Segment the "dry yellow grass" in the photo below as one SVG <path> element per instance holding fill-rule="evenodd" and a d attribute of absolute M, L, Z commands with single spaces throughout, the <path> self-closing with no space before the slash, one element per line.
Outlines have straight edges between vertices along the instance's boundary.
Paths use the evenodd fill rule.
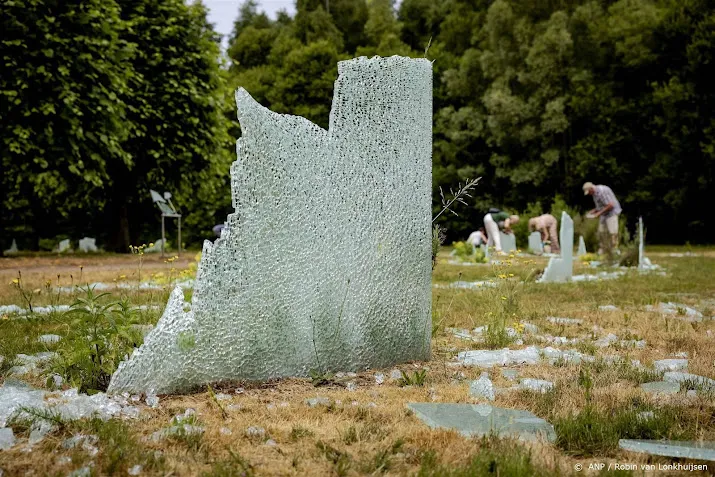
<path fill-rule="evenodd" d="M 389 377 L 391 369 L 365 371 L 352 380 L 359 385 L 355 392 L 338 385 L 315 388 L 308 379 L 290 379 L 267 384 L 227 383 L 215 385 L 214 391 L 232 396 L 228 401 L 219 401 L 227 413 L 226 418 L 206 390 L 183 396 L 161 396 L 160 409 L 142 408 L 141 419 L 125 422 L 135 450 L 119 457 L 118 475 L 140 462 L 137 456 L 161 450 L 160 462 L 146 465 L 141 475 L 239 475 L 220 472 L 219 462 L 238 470 L 237 454 L 255 475 L 414 475 L 421 470 L 427 475 L 437 467 L 426 457 L 434 453 L 438 463 L 457 470 L 495 444 L 465 438 L 454 432 L 431 430 L 407 411 L 407 402 L 479 402 L 469 396 L 468 382 L 481 374 L 480 368 L 454 366 L 453 358 L 457 351 L 481 348 L 479 344 L 463 340 L 443 331 L 445 327 L 473 328 L 489 323 L 496 311 L 493 291 L 434 288 L 433 309 L 440 326 L 432 342 L 433 359 L 426 363 L 409 363 L 396 367 L 410 372 L 423 367 L 429 368 L 426 386 L 401 387 Z M 644 311 L 644 305 L 671 300 L 704 310 L 715 301 L 715 258 L 663 258 L 657 261 L 669 269 L 670 277 L 630 275 L 618 280 L 582 284 L 528 285 L 518 291 L 520 311 L 515 321 L 527 321 L 540 327 L 540 333 L 570 337 L 584 337 L 596 325 L 602 328 L 598 336 L 613 333 L 624 339 L 645 339 L 646 349 L 596 349 L 596 355 L 621 354 L 650 366 L 654 360 L 672 357 L 674 352 L 687 351 L 690 372 L 715 378 L 715 355 L 713 322 L 690 323 Z M 123 274 L 131 281 L 137 274 L 136 256 L 101 256 L 90 258 L 74 256 L 65 258 L 46 257 L 0 260 L 0 304 L 21 303 L 9 283 L 20 268 L 28 287 L 40 286 L 57 275 L 67 276 L 82 265 L 84 282 L 111 281 Z M 64 449 L 61 442 L 78 430 L 70 427 L 47 438 L 28 453 L 23 443 L 9 451 L 0 452 L 0 468 L 8 475 L 64 475 L 92 462 L 95 475 L 107 474 L 116 444 L 100 440 L 98 454 L 93 457 L 82 451 Z M 678 408 L 682 419 L 697 421 L 696 439 L 715 440 L 715 415 L 712 403 L 679 395 L 656 398 L 644 394 L 635 383 L 622 378 L 611 368 L 594 375 L 593 406 L 604 412 L 626 407 L 636 401 Z M 543 469 L 542 475 L 572 475 L 575 464 L 672 462 L 666 459 L 617 451 L 586 458 L 572 457 L 554 445 L 515 443 L 509 448 L 530 453 L 535 469 Z M 569 417 L 582 411 L 588 403 L 577 381 L 582 365 L 539 365 L 518 367 L 520 376 L 549 380 L 557 384 L 556 402 L 548 411 L 550 418 Z M 149 437 L 187 409 L 194 408 L 205 431 L 196 448 L 181 441 L 164 440 L 154 443 Z M 436 282 L 491 279 L 496 273 L 488 266 L 457 266 L 447 264 L 444 254 L 434 274 Z M 544 417 L 544 401 L 534 394 L 523 392 L 498 393 L 494 405 L 529 410 Z M 155 256 L 146 256 L 145 273 L 166 272 L 170 265 Z M 581 326 L 564 326 L 546 322 L 547 315 L 583 319 Z M 538 258 L 535 264 L 512 264 L 515 279 L 546 263 Z M 502 377 L 500 367 L 487 370 L 496 387 L 506 388 L 514 384 Z M 308 407 L 304 400 L 318 396 L 330 398 L 331 406 Z M 245 432 L 251 425 L 266 429 L 264 438 L 251 437 Z M 619 311 L 599 311 L 599 305 L 617 304 Z M 186 267 L 193 255 L 186 254 L 176 268 Z M 374 373 L 385 373 L 385 383 L 377 385 Z M 39 325 L 43 332 L 59 330 L 55 325 Z M 138 292 L 132 297 L 145 303 L 146 295 Z M 72 463 L 57 463 L 62 456 L 72 457 Z M 222 427 L 232 430 L 230 436 L 221 432 Z M 587 268 L 578 263 L 576 274 Z"/>

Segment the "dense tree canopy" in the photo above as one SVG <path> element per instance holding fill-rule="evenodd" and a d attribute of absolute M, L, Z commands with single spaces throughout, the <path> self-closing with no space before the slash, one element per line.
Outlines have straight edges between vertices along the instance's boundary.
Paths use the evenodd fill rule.
<path fill-rule="evenodd" d="M 2 242 L 15 235 L 25 239 L 24 247 L 37 246 L 39 239 L 65 235 L 76 237 L 99 235 L 109 247 L 127 252 L 129 244 L 156 239 L 158 215 L 148 196 L 149 188 L 172 191 L 191 228 L 209 229 L 227 187 L 226 171 L 230 162 L 228 124 L 223 114 L 225 73 L 219 69 L 217 40 L 201 3 L 187 5 L 181 0 L 64 1 L 48 0 L 0 0 L 3 63 L 0 75 L 0 136 L 2 144 Z"/>
<path fill-rule="evenodd" d="M 477 176 L 485 177 L 473 206 L 461 212 L 461 219 L 444 215 L 445 223 L 452 236 L 463 235 L 478 225 L 487 209 L 494 206 L 516 211 L 547 211 L 559 195 L 575 208 L 591 207 L 590 198 L 583 198 L 580 185 L 587 180 L 609 184 L 618 194 L 631 221 L 642 214 L 650 227 L 650 239 L 706 241 L 712 239 L 715 223 L 703 211 L 713 184 L 713 87 L 711 81 L 715 8 L 702 0 L 563 0 L 557 1 L 475 0 L 403 0 L 397 13 L 391 0 L 366 0 L 366 10 L 353 10 L 355 21 L 345 21 L 343 1 L 324 2 L 317 0 L 299 0 L 294 23 L 265 22 L 252 3 L 245 4 L 237 23 L 244 26 L 229 51 L 237 66 L 231 69 L 236 84 L 243 85 L 265 105 L 278 111 L 303 115 L 324 127 L 327 123 L 335 60 L 361 54 L 425 56 L 435 61 L 434 160 L 434 189 Z M 259 18 L 261 55 L 252 55 L 253 63 L 242 61 L 259 42 L 250 27 L 252 18 Z"/>
<path fill-rule="evenodd" d="M 587 180 L 612 186 L 631 222 L 640 214 L 647 222 L 651 241 L 713 241 L 715 223 L 705 206 L 712 203 L 715 162 L 715 87 L 712 81 L 715 50 L 715 7 L 707 0 L 402 0 L 397 10 L 393 0 L 297 0 L 295 17 L 282 13 L 272 20 L 251 0 L 239 7 L 228 49 L 228 68 L 219 69 L 217 39 L 200 4 L 187 5 L 181 0 L 112 0 L 106 1 L 0 0 L 3 28 L 0 121 L 3 200 L 3 246 L 12 234 L 34 240 L 64 233 L 76 238 L 88 233 L 103 236 L 118 248 L 156 236 L 156 214 L 147 198 L 148 187 L 172 190 L 189 221 L 190 241 L 205 238 L 229 207 L 228 166 L 234 156 L 233 141 L 239 134 L 231 92 L 241 85 L 260 102 L 279 113 L 299 114 L 327 128 L 337 62 L 358 55 L 406 55 L 434 59 L 434 189 L 483 175 L 474 203 L 460 211 L 460 217 L 442 216 L 452 239 L 477 227 L 489 206 L 530 213 L 592 206 L 579 187 Z"/>

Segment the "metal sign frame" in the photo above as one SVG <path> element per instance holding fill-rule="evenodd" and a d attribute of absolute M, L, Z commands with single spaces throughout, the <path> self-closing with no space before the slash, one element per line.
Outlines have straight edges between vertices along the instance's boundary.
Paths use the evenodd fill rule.
<path fill-rule="evenodd" d="M 166 191 L 163 197 L 154 190 L 150 190 L 152 198 L 159 208 L 161 212 L 161 230 L 162 234 L 161 251 L 161 256 L 165 257 L 165 245 L 166 241 L 165 234 L 165 218 L 176 218 L 178 222 L 177 243 L 177 256 L 180 256 L 182 250 L 181 243 L 181 219 L 182 215 L 178 212 L 171 202 L 171 194 Z"/>

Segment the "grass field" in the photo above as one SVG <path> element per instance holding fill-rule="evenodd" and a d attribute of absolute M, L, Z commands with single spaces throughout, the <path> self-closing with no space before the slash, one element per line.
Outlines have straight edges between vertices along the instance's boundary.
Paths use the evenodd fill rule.
<path fill-rule="evenodd" d="M 715 248 L 692 248 L 696 256 L 672 257 L 669 253 L 686 251 L 681 247 L 649 247 L 649 257 L 667 271 L 666 276 L 631 271 L 619 279 L 567 284 L 537 284 L 532 279 L 546 264 L 546 258 L 514 258 L 499 266 L 449 264 L 448 250 L 442 251 L 432 281 L 443 286 L 455 281 L 493 280 L 498 286 L 473 289 L 433 288 L 433 360 L 363 373 L 316 388 L 309 378 L 263 383 L 225 383 L 184 396 L 161 396 L 158 409 L 142 405 L 139 419 L 87 420 L 57 423 L 57 429 L 28 451 L 29 423 L 12 423 L 19 444 L 0 454 L 0 475 L 63 475 L 87 467 L 92 475 L 124 475 L 136 465 L 142 466 L 140 475 L 388 475 L 467 476 L 576 475 L 600 472 L 587 470 L 590 463 L 670 463 L 674 460 L 624 452 L 618 448 L 618 438 L 647 439 L 715 440 L 715 404 L 712 394 L 692 384 L 673 396 L 646 395 L 637 385 L 661 377 L 651 369 L 652 361 L 687 352 L 688 372 L 715 379 L 715 274 Z M 469 395 L 469 382 L 479 377 L 483 368 L 454 366 L 457 351 L 507 347 L 518 349 L 530 344 L 547 345 L 526 333 L 520 346 L 505 334 L 506 326 L 519 329 L 523 321 L 539 326 L 539 334 L 582 339 L 579 343 L 559 346 L 597 357 L 595 361 L 578 364 L 561 363 L 516 367 L 520 377 L 554 381 L 555 387 L 546 393 L 518 390 L 496 394 L 495 406 L 528 410 L 554 424 L 558 438 L 554 444 L 521 442 L 495 438 L 467 439 L 449 430 L 431 430 L 407 410 L 406 402 L 480 402 Z M 138 256 L 33 256 L 0 259 L 0 305 L 29 306 L 23 291 L 34 306 L 67 305 L 82 295 L 79 291 L 57 293 L 57 287 L 97 282 L 136 284 L 140 278 L 165 285 L 160 289 L 116 289 L 98 302 L 125 300 L 133 307 L 148 306 L 125 314 L 131 324 L 156 324 L 169 293 L 171 281 L 185 277 L 195 255 L 188 253 L 173 262 L 145 254 L 140 270 Z M 63 311 L 20 318 L 8 313 L 0 317 L 0 383 L 5 382 L 16 355 L 50 351 L 71 352 L 74 325 Z M 188 409 L 196 410 L 189 423 L 203 428 L 202 434 L 182 433 L 160 440 L 151 437 Z M 673 302 L 696 309 L 706 317 L 702 322 L 687 322 L 679 314 L 663 315 L 645 309 L 661 302 Z M 472 328 L 489 325 L 484 344 L 455 337 L 450 328 Z M 66 449 L 65 440 L 78 434 L 97 436 L 97 453 L 81 448 Z M 426 380 L 406 386 L 389 375 L 396 368 L 413 377 L 417 371 L 426 370 Z M 640 360 L 645 369 L 598 359 L 608 355 Z M 487 370 L 496 387 L 511 387 L 498 367 Z M 617 334 L 619 341 L 602 350 L 593 341 L 610 333 Z M 550 316 L 582 319 L 582 325 L 558 325 L 545 320 Z M 21 377 L 36 387 L 47 387 L 47 375 Z M 36 338 L 49 333 L 64 337 L 58 344 L 42 344 Z M 306 398 L 327 397 L 330 404 L 309 407 Z M 631 348 L 620 340 L 646 341 L 645 348 Z M 595 272 L 585 264 L 577 263 L 575 273 Z M 603 470 L 604 475 L 626 475 L 630 472 Z M 384 384 L 376 383 L 375 373 L 385 374 Z M 699 390 L 697 397 L 685 395 L 688 388 Z M 602 311 L 603 305 L 614 305 L 618 310 Z M 652 419 L 642 419 L 643 412 L 653 412 Z M 345 387 L 347 380 L 357 384 L 357 389 Z M 122 356 L 109 356 L 114 363 Z"/>

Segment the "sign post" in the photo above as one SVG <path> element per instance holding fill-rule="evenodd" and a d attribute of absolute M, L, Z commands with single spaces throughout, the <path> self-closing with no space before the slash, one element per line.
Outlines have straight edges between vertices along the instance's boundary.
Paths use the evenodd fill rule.
<path fill-rule="evenodd" d="M 181 219 L 182 215 L 175 208 L 170 200 L 172 196 L 170 192 L 165 192 L 163 197 L 157 192 L 153 190 L 150 190 L 153 202 L 157 204 L 161 212 L 161 225 L 162 237 L 161 250 L 162 258 L 165 254 L 165 246 L 166 242 L 165 233 L 165 218 L 176 218 L 178 223 L 178 239 L 177 246 L 178 254 L 180 257 L 181 251 Z"/>

